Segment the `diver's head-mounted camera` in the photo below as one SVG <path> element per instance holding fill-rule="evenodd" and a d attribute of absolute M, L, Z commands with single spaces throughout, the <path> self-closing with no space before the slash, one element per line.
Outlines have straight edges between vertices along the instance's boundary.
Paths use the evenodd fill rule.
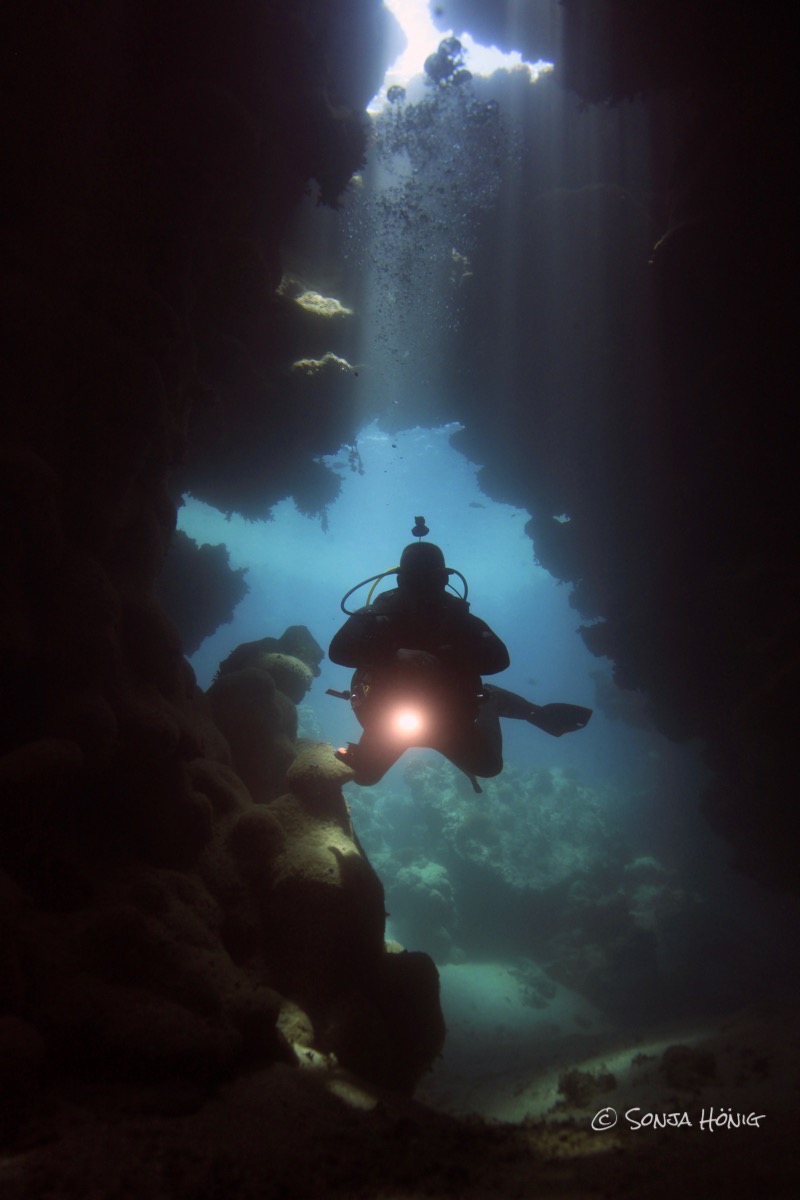
<path fill-rule="evenodd" d="M 468 594 L 468 583 L 460 571 L 446 566 L 444 556 L 440 548 L 432 543 L 423 543 L 422 538 L 427 536 L 430 531 L 423 516 L 415 516 L 415 523 L 410 533 L 419 540 L 406 546 L 402 553 L 399 565 L 359 582 L 344 595 L 340 605 L 343 612 L 349 616 L 354 615 L 356 610 L 347 609 L 346 603 L 350 596 L 366 585 L 372 584 L 367 596 L 366 607 L 370 606 L 374 592 L 382 580 L 392 576 L 398 576 L 410 582 L 428 580 L 441 571 L 447 579 L 445 586 L 466 602 Z M 463 584 L 463 596 L 448 582 L 452 576 L 457 576 Z"/>

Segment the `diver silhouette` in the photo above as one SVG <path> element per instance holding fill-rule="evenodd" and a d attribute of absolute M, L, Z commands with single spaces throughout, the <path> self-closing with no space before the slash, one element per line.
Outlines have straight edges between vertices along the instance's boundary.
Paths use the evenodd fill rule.
<path fill-rule="evenodd" d="M 405 750 L 414 745 L 436 749 L 469 777 L 476 791 L 480 791 L 476 777 L 490 778 L 499 774 L 503 769 L 501 717 L 525 720 L 555 737 L 585 727 L 593 710 L 569 704 L 536 705 L 513 692 L 483 682 L 482 677 L 503 671 L 511 663 L 506 646 L 484 621 L 469 612 L 467 581 L 460 572 L 447 567 L 440 547 L 421 540 L 429 531 L 422 517 L 416 517 L 412 534 L 420 540 L 404 547 L 399 566 L 356 584 L 342 599 L 341 608 L 349 617 L 330 643 L 329 657 L 335 664 L 356 668 L 349 691 L 328 693 L 349 700 L 363 731 L 359 741 L 335 752 L 354 772 L 354 782 L 366 786 L 377 783 Z M 365 606 L 353 612 L 345 606 L 349 596 L 368 583 L 373 583 Z M 398 587 L 371 599 L 378 582 L 396 574 Z M 465 587 L 463 596 L 446 590 L 455 574 Z"/>

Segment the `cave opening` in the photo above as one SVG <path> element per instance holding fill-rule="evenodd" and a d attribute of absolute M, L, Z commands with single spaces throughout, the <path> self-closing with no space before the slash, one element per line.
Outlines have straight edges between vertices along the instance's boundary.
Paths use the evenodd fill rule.
<path fill-rule="evenodd" d="M 509 1003 L 533 1037 L 527 1050 L 534 1055 L 543 1035 L 531 1016 L 531 996 L 543 1019 L 590 1030 L 587 1043 L 660 1014 L 657 980 L 670 976 L 674 1012 L 723 1008 L 737 993 L 736 972 L 755 970 L 729 940 L 724 969 L 699 983 L 696 968 L 723 908 L 743 915 L 724 849 L 697 811 L 708 776 L 697 742 L 675 744 L 656 729 L 645 692 L 615 686 L 612 662 L 589 652 L 577 628 L 605 616 L 603 601 L 582 594 L 580 577 L 561 583 L 536 560 L 537 532 L 581 524 L 591 490 L 581 481 L 614 475 L 607 402 L 624 368 L 641 388 L 653 371 L 652 316 L 646 274 L 653 196 L 644 111 L 635 102 L 612 112 L 586 113 L 550 89 L 549 64 L 490 60 L 484 74 L 475 39 L 435 28 L 424 3 L 410 6 L 425 24 L 370 106 L 371 132 L 367 158 L 334 213 L 305 198 L 286 237 L 283 289 L 327 326 L 304 364 L 332 359 L 350 384 L 356 439 L 315 460 L 337 479 L 324 500 L 285 498 L 259 521 L 222 513 L 187 497 L 178 523 L 196 542 L 224 542 L 234 569 L 246 568 L 249 590 L 232 623 L 222 626 L 191 658 L 202 687 L 234 646 L 302 620 L 325 647 L 342 620 L 338 600 L 356 580 L 394 565 L 415 513 L 424 512 L 448 561 L 468 574 L 475 610 L 508 641 L 513 663 L 502 684 L 535 700 L 566 699 L 597 708 L 581 737 L 551 743 L 514 722 L 505 727 L 505 783 L 487 785 L 488 811 L 479 819 L 433 752 L 409 751 L 369 796 L 353 784 L 345 788 L 362 843 L 385 880 L 392 914 L 386 934 L 433 954 L 442 974 L 452 1056 L 427 1093 L 433 1103 L 461 1076 L 459 1101 L 505 1117 L 516 1111 L 508 1096 L 484 1096 L 481 1079 L 494 1067 L 513 1072 L 519 1046 L 496 1044 L 497 1013 Z M 493 868 L 522 884 L 524 868 L 499 865 L 514 838 L 537 863 L 529 869 L 546 893 L 569 889 L 568 916 L 537 941 L 490 880 Z M 348 673 L 327 663 L 301 709 L 300 734 L 339 745 L 358 737 L 350 708 L 324 695 L 326 687 L 346 688 Z M 598 942 L 607 963 L 591 981 L 563 950 L 568 927 L 608 889 L 621 897 L 619 910 Z M 426 771 L 453 811 L 434 818 L 476 830 L 447 846 L 424 826 Z M 535 438 L 574 445 L 575 461 L 525 463 L 514 440 L 519 423 Z M 606 520 L 628 519 L 636 484 L 617 489 Z M 635 436 L 652 444 L 660 432 L 653 412 L 637 411 Z M 548 813 L 548 794 L 563 809 L 549 830 L 530 821 L 529 807 Z M 480 1033 L 464 1042 L 475 994 L 484 997 Z M 499 906 L 493 922 L 480 917 L 469 890 Z M 475 420 L 489 392 L 496 413 L 491 431 Z M 620 295 L 634 284 L 637 305 L 620 310 Z M 526 327 L 532 304 L 540 327 L 533 341 Z M 630 952 L 624 972 L 612 955 Z M 576 958 L 593 953 L 589 935 Z M 675 931 L 694 922 L 692 939 Z M 608 572 L 629 569 L 621 559 Z"/>
<path fill-rule="evenodd" d="M 784 165 L 792 160 L 793 11 L 699 0 L 689 20 L 672 0 L 436 0 L 421 80 L 382 83 L 403 35 L 383 0 L 174 0 L 83 6 L 44 1 L 7 7 L 5 141 L 0 562 L 0 1177 L 4 1196 L 342 1196 L 692 1193 L 701 1174 L 706 1195 L 789 1193 L 796 1174 L 797 921 L 795 451 L 794 208 Z M 506 770 L 477 793 L 439 757 L 411 754 L 379 786 L 358 789 L 334 747 L 356 729 L 324 652 L 344 591 L 395 560 L 420 512 L 470 586 L 470 602 L 511 646 L 515 691 L 594 705 L 590 726 L 563 739 L 507 721 Z M 553 71 L 474 66 L 470 37 Z M 626 1108 L 696 1129 L 626 1128 Z M 731 1127 L 708 1139 L 710 1107 Z"/>

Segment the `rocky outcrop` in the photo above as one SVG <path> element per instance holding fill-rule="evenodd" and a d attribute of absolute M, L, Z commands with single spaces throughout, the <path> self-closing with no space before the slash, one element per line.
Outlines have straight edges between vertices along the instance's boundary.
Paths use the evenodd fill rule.
<path fill-rule="evenodd" d="M 289 216 L 308 188 L 333 206 L 365 153 L 363 107 L 381 64 L 379 53 L 349 72 L 347 29 L 385 20 L 367 0 L 330 5 L 170 3 L 155 7 L 135 2 L 82 14 L 53 3 L 15 14 L 13 31 L 4 39 L 8 184 L 3 220 L 4 404 L 1 458 L 3 596 L 0 761 L 0 1039 L 3 1115 L 13 1124 L 42 1073 L 156 1081 L 183 1079 L 204 1087 L 259 1062 L 296 1061 L 292 1043 L 320 1046 L 390 1087 L 409 1089 L 442 1038 L 434 968 L 384 951 L 382 886 L 353 840 L 339 784 L 343 768 L 321 750 L 312 764 L 296 742 L 296 704 L 318 669 L 311 642 L 277 640 L 273 653 L 221 676 L 207 696 L 199 690 L 183 652 L 205 627 L 188 628 L 186 644 L 153 592 L 175 530 L 177 492 L 189 489 L 216 499 L 210 460 L 238 484 L 220 501 L 248 513 L 294 490 L 311 511 L 332 486 L 310 458 L 345 441 L 347 404 L 327 408 L 303 372 L 291 382 L 292 358 L 333 350 L 292 298 L 280 296 L 280 242 Z M 243 461 L 257 435 L 258 472 Z"/>
<path fill-rule="evenodd" d="M 588 648 L 613 660 L 617 685 L 646 693 L 656 726 L 673 739 L 702 738 L 715 777 L 704 802 L 711 825 L 734 845 L 738 866 L 766 883 L 796 889 L 793 725 L 798 666 L 791 595 L 796 589 L 791 487 L 796 429 L 794 333 L 791 329 L 795 220 L 784 168 L 792 155 L 787 117 L 794 103 L 788 11 L 759 15 L 750 7 L 705 0 L 687 14 L 669 0 L 568 0 L 519 6 L 483 0 L 451 0 L 439 15 L 449 26 L 481 28 L 485 39 L 534 59 L 544 52 L 555 60 L 555 73 L 522 98 L 506 80 L 495 84 L 501 108 L 514 106 L 525 131 L 520 157 L 507 172 L 499 204 L 508 218 L 485 232 L 463 303 L 463 335 L 449 391 L 460 398 L 453 416 L 467 427 L 453 442 L 484 466 L 480 483 L 490 495 L 531 511 L 529 530 L 540 563 L 572 585 Z"/>
<path fill-rule="evenodd" d="M 444 1035 L 435 966 L 424 956 L 385 948 L 383 886 L 355 840 L 341 786 L 351 775 L 325 743 L 295 743 L 295 704 L 298 678 L 310 684 L 314 667 L 285 655 L 259 655 L 257 650 L 216 681 L 206 697 L 186 678 L 184 693 L 165 702 L 154 689 L 130 701 L 111 763 L 90 762 L 77 741 L 50 736 L 2 758 L 3 814 L 8 825 L 2 877 L 4 1072 L 29 1099 L 42 1072 L 66 1071 L 84 1078 L 148 1083 L 178 1079 L 202 1088 L 259 1064 L 295 1061 L 305 1051 L 320 1053 L 384 1087 L 409 1091 L 440 1049 Z"/>
<path fill-rule="evenodd" d="M 178 629 L 185 655 L 191 656 L 216 629 L 232 620 L 236 606 L 247 595 L 246 568 L 230 569 L 228 551 L 223 545 L 198 545 L 179 529 L 173 537 L 157 582 L 156 594 Z"/>

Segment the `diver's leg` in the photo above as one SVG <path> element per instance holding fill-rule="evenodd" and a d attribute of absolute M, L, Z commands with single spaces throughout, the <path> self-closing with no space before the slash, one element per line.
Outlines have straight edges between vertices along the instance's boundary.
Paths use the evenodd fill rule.
<path fill-rule="evenodd" d="M 379 782 L 404 751 L 406 746 L 391 746 L 371 736 L 365 731 L 357 744 L 349 743 L 347 747 L 336 751 L 334 755 L 354 772 L 353 782 L 361 786 L 371 786 Z"/>
<path fill-rule="evenodd" d="M 540 729 L 555 737 L 584 728 L 591 717 L 593 710 L 578 705 L 555 703 L 539 706 L 517 694 L 495 686 L 484 684 L 482 688 L 487 699 L 484 707 L 492 706 L 499 717 L 506 717 L 525 720 Z"/>
<path fill-rule="evenodd" d="M 497 716 L 515 719 L 527 720 L 537 707 L 534 703 L 515 693 L 490 684 L 484 684 L 482 689 L 487 699 L 482 707 L 482 711 L 493 704 Z"/>
<path fill-rule="evenodd" d="M 441 752 L 456 766 L 468 775 L 489 778 L 499 775 L 503 769 L 502 746 L 502 734 L 497 703 L 491 695 L 481 705 L 477 719 L 465 725 L 462 734 L 441 748 Z"/>

